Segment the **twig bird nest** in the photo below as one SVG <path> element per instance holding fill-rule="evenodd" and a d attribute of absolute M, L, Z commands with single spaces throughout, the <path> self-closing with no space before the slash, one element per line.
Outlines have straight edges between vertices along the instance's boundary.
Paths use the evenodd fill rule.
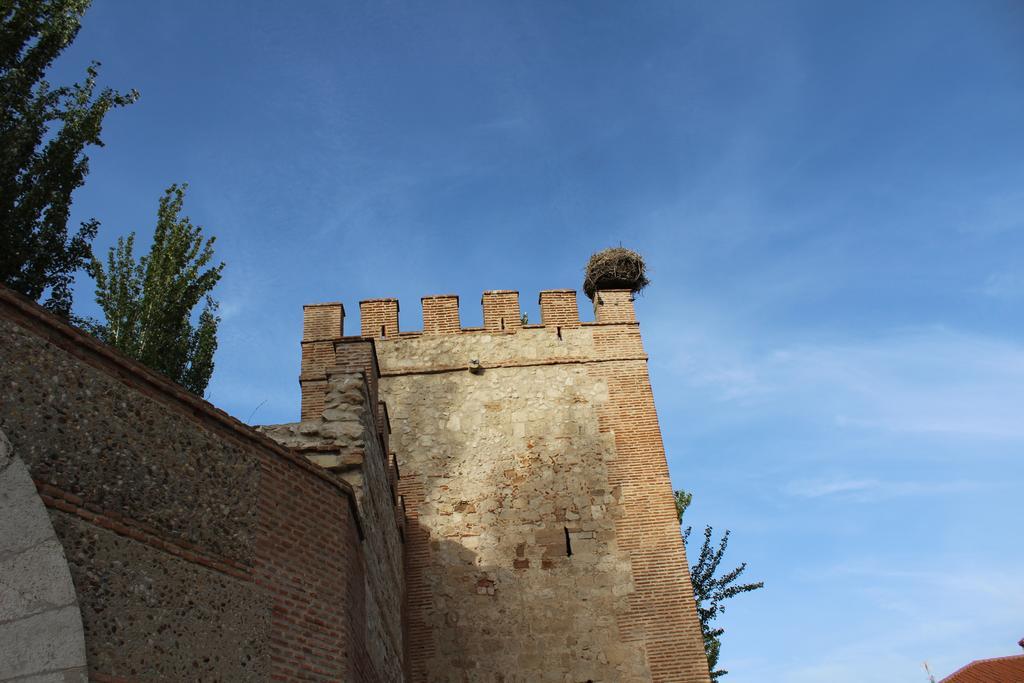
<path fill-rule="evenodd" d="M 591 256 L 585 269 L 584 292 L 592 301 L 597 290 L 604 289 L 628 289 L 635 293 L 640 291 L 650 283 L 646 275 L 646 267 L 642 256 L 636 252 L 622 247 L 613 247 L 597 252 Z"/>

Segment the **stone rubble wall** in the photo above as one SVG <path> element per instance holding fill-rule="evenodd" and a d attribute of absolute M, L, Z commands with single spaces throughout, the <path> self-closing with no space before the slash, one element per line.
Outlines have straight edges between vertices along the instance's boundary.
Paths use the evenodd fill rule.
<path fill-rule="evenodd" d="M 372 662 L 366 627 L 367 585 L 363 530 L 353 490 L 347 483 L 116 352 L 69 327 L 29 301 L 0 287 L 0 427 L 26 466 L 66 556 L 81 612 L 90 681 L 190 680 L 265 680 L 372 681 L 401 680 L 383 672 L 394 664 Z M 0 662 L 12 659 L 12 641 L 0 637 Z"/>

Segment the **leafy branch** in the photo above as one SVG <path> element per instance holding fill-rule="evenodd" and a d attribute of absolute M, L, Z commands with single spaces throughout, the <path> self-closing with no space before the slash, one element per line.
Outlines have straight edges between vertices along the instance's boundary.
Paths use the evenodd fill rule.
<path fill-rule="evenodd" d="M 736 584 L 747 568 L 747 564 L 743 563 L 722 574 L 718 573 L 726 551 L 731 531 L 727 530 L 716 544 L 712 525 L 704 528 L 704 537 L 696 563 L 691 561 L 690 575 L 712 682 L 717 681 L 729 671 L 718 668 L 722 637 L 725 628 L 715 627 L 711 624 L 725 611 L 725 601 L 741 594 L 763 588 L 764 582 Z M 682 490 L 674 492 L 678 520 L 681 526 L 684 514 L 692 501 L 692 493 Z M 688 526 L 681 532 L 688 549 L 692 527 Z"/>

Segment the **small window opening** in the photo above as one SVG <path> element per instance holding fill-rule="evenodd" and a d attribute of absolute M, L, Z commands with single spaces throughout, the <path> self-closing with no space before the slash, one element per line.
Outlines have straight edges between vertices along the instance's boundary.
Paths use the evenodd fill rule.
<path fill-rule="evenodd" d="M 557 326 L 556 329 L 557 338 L 560 340 L 562 339 L 562 330 L 561 326 Z"/>
<path fill-rule="evenodd" d="M 386 328 L 383 324 L 381 327 L 380 336 L 382 337 L 386 337 Z"/>
<path fill-rule="evenodd" d="M 501 330 L 505 330 L 505 321 L 504 317 L 501 317 L 500 320 L 500 328 Z"/>
<path fill-rule="evenodd" d="M 566 552 L 567 556 L 571 557 L 573 553 L 572 553 L 570 533 L 567 527 L 564 527 L 564 531 L 566 548 Z"/>

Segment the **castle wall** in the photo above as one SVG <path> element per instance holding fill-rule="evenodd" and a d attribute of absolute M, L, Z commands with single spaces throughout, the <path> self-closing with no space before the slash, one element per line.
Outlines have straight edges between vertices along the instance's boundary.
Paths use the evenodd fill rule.
<path fill-rule="evenodd" d="M 340 303 L 306 306 L 301 366 L 302 422 L 265 428 L 269 438 L 61 322 L 28 301 L 0 287 L 0 427 L 29 471 L 65 553 L 80 610 L 91 681 L 169 680 L 520 681 L 708 681 L 707 669 L 641 339 L 629 291 L 598 292 L 595 323 L 580 323 L 572 290 L 550 290 L 540 295 L 542 325 L 523 325 L 514 291 L 484 293 L 484 327 L 462 329 L 455 295 L 424 297 L 424 332 L 399 332 L 397 300 L 363 302 L 365 337 L 344 337 L 344 309 Z"/>
<path fill-rule="evenodd" d="M 574 292 L 557 290 L 541 294 L 542 325 L 520 325 L 517 294 L 503 291 L 484 294 L 484 328 L 460 329 L 456 297 L 424 297 L 424 332 L 386 335 L 375 340 L 380 375 L 379 390 L 391 416 L 392 443 L 402 475 L 400 486 L 408 515 L 407 552 L 410 664 L 413 681 L 708 681 L 707 667 L 642 346 L 629 292 L 601 292 L 596 323 L 579 323 Z"/>
<path fill-rule="evenodd" d="M 22 297 L 0 287 L 0 427 L 27 466 L 66 554 L 81 611 L 90 680 L 260 680 L 383 681 L 390 663 L 375 661 L 366 627 L 367 573 L 378 569 L 366 562 L 361 522 L 351 486 L 160 377 L 62 323 Z M 0 659 L 8 655 L 0 642 Z"/>

